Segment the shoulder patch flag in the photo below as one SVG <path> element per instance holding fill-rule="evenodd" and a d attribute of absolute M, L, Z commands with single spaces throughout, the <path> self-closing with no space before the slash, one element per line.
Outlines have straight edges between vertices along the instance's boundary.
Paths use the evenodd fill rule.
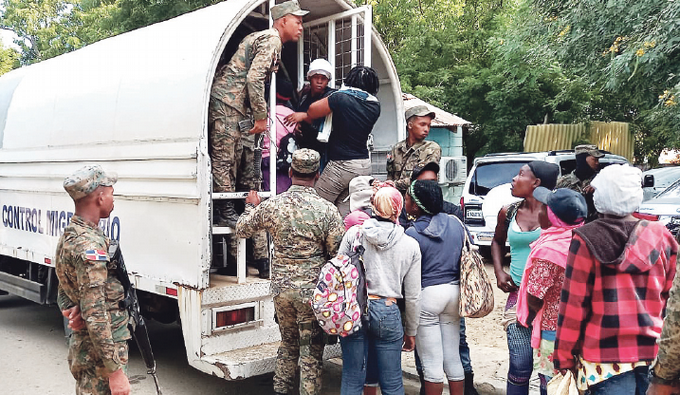
<path fill-rule="evenodd" d="M 108 257 L 107 253 L 103 250 L 88 250 L 85 252 L 86 258 L 87 260 L 96 261 L 108 261 Z"/>

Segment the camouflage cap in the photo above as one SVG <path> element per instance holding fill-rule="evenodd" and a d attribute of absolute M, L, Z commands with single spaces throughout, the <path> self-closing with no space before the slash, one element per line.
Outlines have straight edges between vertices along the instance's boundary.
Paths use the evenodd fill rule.
<path fill-rule="evenodd" d="M 287 1 L 283 3 L 271 7 L 270 12 L 272 19 L 275 20 L 282 18 L 286 15 L 290 14 L 301 17 L 306 15 L 310 12 L 306 10 L 301 10 L 299 3 L 293 0 L 291 1 Z"/>
<path fill-rule="evenodd" d="M 90 194 L 99 186 L 111 186 L 116 183 L 118 177 L 116 173 L 107 173 L 98 165 L 89 165 L 81 168 L 71 175 L 65 178 L 63 185 L 64 188 L 74 201 L 76 201 Z"/>
<path fill-rule="evenodd" d="M 584 153 L 586 153 L 596 158 L 600 158 L 606 155 L 602 152 L 603 151 L 598 150 L 596 145 L 590 144 L 582 144 L 584 145 L 579 145 L 575 147 L 575 153 L 576 155 Z"/>
<path fill-rule="evenodd" d="M 406 109 L 405 116 L 406 120 L 414 116 L 428 116 L 432 119 L 434 119 L 436 115 L 435 116 L 435 112 L 431 111 L 426 105 L 417 105 L 407 110 Z"/>
<path fill-rule="evenodd" d="M 299 149 L 295 151 L 292 156 L 292 161 L 291 165 L 292 169 L 299 173 L 306 174 L 314 173 L 318 171 L 320 164 L 320 155 L 317 151 L 309 149 L 303 148 L 305 149 Z"/>

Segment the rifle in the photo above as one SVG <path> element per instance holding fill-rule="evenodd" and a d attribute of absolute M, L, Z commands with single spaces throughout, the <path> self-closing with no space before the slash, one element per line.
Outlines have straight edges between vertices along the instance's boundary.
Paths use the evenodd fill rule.
<path fill-rule="evenodd" d="M 136 292 L 129 279 L 120 247 L 117 241 L 112 240 L 109 249 L 109 255 L 112 261 L 116 266 L 116 273 L 117 277 L 123 286 L 125 291 L 125 296 L 124 300 L 120 302 L 120 307 L 128 310 L 130 318 L 129 323 L 132 336 L 137 345 L 147 369 L 147 373 L 153 377 L 157 395 L 162 395 L 160 388 L 156 371 L 156 363 L 151 346 L 148 333 L 148 329 L 141 313 L 139 301 Z"/>

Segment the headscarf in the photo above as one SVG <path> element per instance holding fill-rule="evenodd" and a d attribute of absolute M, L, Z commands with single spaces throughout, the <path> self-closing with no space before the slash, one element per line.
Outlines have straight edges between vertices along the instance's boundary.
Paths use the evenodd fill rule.
<path fill-rule="evenodd" d="M 597 211 L 602 214 L 607 214 L 624 217 L 636 211 L 643 199 L 642 180 L 642 174 L 640 169 L 627 165 L 612 164 L 601 170 L 596 177 L 592 180 L 591 184 L 595 189 L 593 196 L 594 204 Z"/>
<path fill-rule="evenodd" d="M 400 192 L 394 187 L 394 183 L 390 181 L 382 182 L 374 181 L 373 185 L 374 193 L 371 199 L 371 207 L 374 214 L 381 218 L 387 219 L 395 223 L 398 223 L 398 218 L 403 207 L 403 198 Z"/>
<path fill-rule="evenodd" d="M 441 189 L 436 181 L 432 180 L 414 180 L 411 184 L 407 191 L 409 195 L 418 207 L 427 214 L 431 215 L 435 215 L 441 212 L 443 203 L 443 195 Z"/>
<path fill-rule="evenodd" d="M 548 162 L 540 160 L 536 160 L 530 162 L 527 164 L 534 175 L 537 178 L 541 181 L 540 185 L 546 188 L 551 190 L 555 188 L 560 169 L 558 165 Z"/>

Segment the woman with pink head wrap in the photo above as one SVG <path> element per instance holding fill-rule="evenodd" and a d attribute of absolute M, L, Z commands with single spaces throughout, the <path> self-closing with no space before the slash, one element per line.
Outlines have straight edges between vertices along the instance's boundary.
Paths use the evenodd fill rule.
<path fill-rule="evenodd" d="M 340 339 L 343 359 L 342 394 L 362 395 L 367 371 L 377 373 L 382 393 L 389 394 L 404 393 L 401 365 L 402 344 L 404 350 L 413 351 L 418 324 L 420 289 L 420 250 L 417 241 L 404 233 L 404 229 L 397 222 L 403 206 L 403 196 L 392 184 L 375 181 L 373 185 L 374 191 L 371 201 L 372 217 L 359 226 L 354 226 L 346 232 L 338 252 L 347 253 L 351 250 L 357 238 L 364 249 L 363 260 L 366 272 L 366 281 L 369 299 L 367 320 L 360 330 L 349 336 Z M 396 303 L 397 299 L 405 299 L 404 326 L 402 326 L 401 314 Z M 373 357 L 368 361 L 369 353 Z"/>
<path fill-rule="evenodd" d="M 390 220 L 395 223 L 398 223 L 398 219 L 403 207 L 403 197 L 399 191 L 394 187 L 394 183 L 391 181 L 381 182 L 376 180 L 373 184 L 374 193 L 371 199 L 371 207 L 374 214 L 381 218 Z"/>

